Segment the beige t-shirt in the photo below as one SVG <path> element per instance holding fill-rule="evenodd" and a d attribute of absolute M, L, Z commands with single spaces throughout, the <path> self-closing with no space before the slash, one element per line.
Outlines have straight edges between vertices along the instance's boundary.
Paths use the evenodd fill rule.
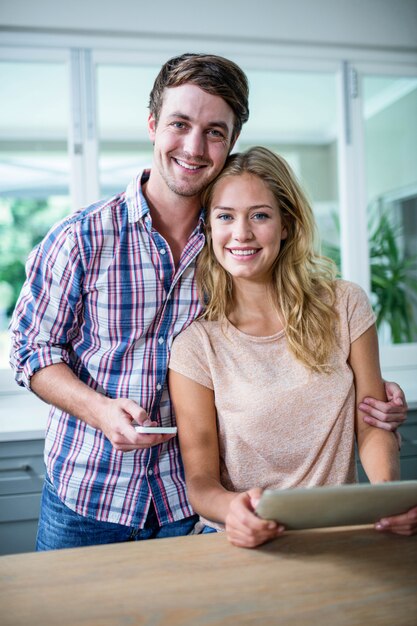
<path fill-rule="evenodd" d="M 215 391 L 220 455 L 221 481 L 225 488 L 234 491 L 243 491 L 252 487 L 271 488 L 283 488 L 355 482 L 354 433 L 355 392 L 352 372 L 348 362 L 350 345 L 374 323 L 375 317 L 365 293 L 359 286 L 345 281 L 337 281 L 337 308 L 340 319 L 336 348 L 332 357 L 333 369 L 330 375 L 314 373 L 297 360 L 289 350 L 284 331 L 269 337 L 256 337 L 245 334 L 229 323 L 196 321 L 176 338 L 172 348 L 170 368 Z"/>

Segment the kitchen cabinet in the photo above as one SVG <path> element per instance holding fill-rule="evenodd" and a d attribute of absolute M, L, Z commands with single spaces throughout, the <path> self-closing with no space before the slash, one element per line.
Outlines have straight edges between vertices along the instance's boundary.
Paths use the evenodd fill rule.
<path fill-rule="evenodd" d="M 44 439 L 32 440 L 0 441 L 0 554 L 7 554 L 34 551 L 36 536 L 41 494 L 45 470 L 43 458 Z"/>
<path fill-rule="evenodd" d="M 34 551 L 36 536 L 41 494 L 45 469 L 43 459 L 43 452 L 44 442 L 43 437 L 29 440 L 0 441 L 0 555 Z M 407 423 L 401 429 L 403 442 L 401 449 L 401 479 L 417 479 L 417 408 L 409 412 Z M 358 473 L 361 481 L 367 481 L 366 477 L 358 460 Z"/>

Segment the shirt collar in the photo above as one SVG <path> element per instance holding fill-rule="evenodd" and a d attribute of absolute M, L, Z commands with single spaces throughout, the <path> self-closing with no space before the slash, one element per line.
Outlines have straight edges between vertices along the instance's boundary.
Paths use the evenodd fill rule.
<path fill-rule="evenodd" d="M 142 190 L 142 186 L 149 179 L 150 173 L 150 169 L 144 169 L 137 174 L 130 182 L 127 187 L 125 196 L 128 209 L 128 218 L 130 223 L 137 222 L 149 213 L 149 207 Z"/>
<path fill-rule="evenodd" d="M 150 218 L 150 213 L 149 206 L 143 193 L 142 187 L 148 180 L 150 176 L 150 168 L 142 170 L 131 180 L 126 189 L 126 193 L 125 197 L 128 208 L 128 218 L 130 223 L 134 223 L 147 216 Z M 199 217 L 199 223 L 195 232 L 202 232 L 204 228 L 204 210 L 201 209 Z"/>

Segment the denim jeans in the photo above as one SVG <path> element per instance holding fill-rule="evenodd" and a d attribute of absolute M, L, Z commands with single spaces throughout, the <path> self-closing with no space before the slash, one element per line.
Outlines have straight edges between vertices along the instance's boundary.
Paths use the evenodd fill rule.
<path fill-rule="evenodd" d="M 36 551 L 42 551 L 85 546 L 141 540 L 155 538 L 164 538 L 191 534 L 199 518 L 195 515 L 163 526 L 159 525 L 153 504 L 151 504 L 144 528 L 127 527 L 117 523 L 103 522 L 82 516 L 68 508 L 59 498 L 55 489 L 48 476 L 46 476 L 43 488 L 36 546 Z"/>

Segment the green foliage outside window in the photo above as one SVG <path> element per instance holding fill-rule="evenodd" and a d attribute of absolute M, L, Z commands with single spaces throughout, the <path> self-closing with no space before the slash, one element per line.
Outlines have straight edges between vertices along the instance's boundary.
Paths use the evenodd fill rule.
<path fill-rule="evenodd" d="M 40 242 L 52 224 L 70 212 L 68 198 L 53 197 L 45 199 L 0 199 L 0 308 L 5 319 L 11 315 L 18 297 L 25 278 L 25 265 L 29 251 Z"/>
<path fill-rule="evenodd" d="M 401 227 L 393 225 L 388 212 L 375 213 L 368 224 L 371 285 L 371 291 L 373 295 L 373 307 L 377 317 L 376 324 L 379 330 L 384 323 L 389 327 L 392 344 L 417 341 L 417 325 L 416 321 L 417 301 L 417 255 L 406 257 L 399 243 L 401 239 Z M 341 265 L 340 247 L 324 241 L 322 245 L 322 253 L 333 259 L 340 269 Z M 338 216 L 333 215 L 334 220 L 339 229 Z"/>

